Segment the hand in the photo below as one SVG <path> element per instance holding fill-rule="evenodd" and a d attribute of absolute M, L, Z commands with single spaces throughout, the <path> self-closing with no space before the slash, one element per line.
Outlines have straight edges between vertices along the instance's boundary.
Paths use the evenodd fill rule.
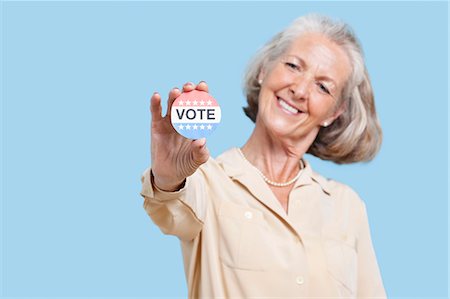
<path fill-rule="evenodd" d="M 167 191 L 174 191 L 180 188 L 185 179 L 192 174 L 204 163 L 209 159 L 209 152 L 206 146 L 206 139 L 189 140 L 176 132 L 171 123 L 171 108 L 174 101 L 182 92 L 176 87 L 169 92 L 166 116 L 162 117 L 161 97 L 159 93 L 155 92 L 151 98 L 151 162 L 154 182 L 158 188 Z M 196 90 L 208 92 L 208 87 L 206 83 L 202 81 L 196 86 L 191 83 L 186 83 L 183 87 L 183 92 L 188 92 L 196 89 Z"/>

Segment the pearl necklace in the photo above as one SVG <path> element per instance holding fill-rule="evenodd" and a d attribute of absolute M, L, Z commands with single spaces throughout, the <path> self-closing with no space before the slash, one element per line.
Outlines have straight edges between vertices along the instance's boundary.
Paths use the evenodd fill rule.
<path fill-rule="evenodd" d="M 286 182 L 281 183 L 279 182 L 275 182 L 269 179 L 263 174 L 261 170 L 260 170 L 249 161 L 245 156 L 240 148 L 238 148 L 238 150 L 241 155 L 245 161 L 246 161 L 253 166 L 264 180 L 267 183 L 273 186 L 278 187 L 283 187 L 288 186 L 296 182 L 303 172 L 304 168 L 304 165 L 303 160 L 299 160 L 301 161 L 301 168 L 296 176 L 292 179 Z"/>

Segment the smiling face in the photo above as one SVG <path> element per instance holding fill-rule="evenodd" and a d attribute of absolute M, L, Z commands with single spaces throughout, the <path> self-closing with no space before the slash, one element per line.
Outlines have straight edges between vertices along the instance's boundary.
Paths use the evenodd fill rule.
<path fill-rule="evenodd" d="M 325 123 L 331 124 L 340 114 L 342 110 L 338 108 L 338 101 L 347 80 L 351 72 L 351 65 L 348 57 L 341 47 L 319 33 L 308 33 L 300 36 L 294 41 L 289 49 L 275 62 L 267 73 L 263 70 L 258 78 L 262 80 L 258 105 L 258 114 L 256 122 L 256 126 L 262 126 L 273 136 L 277 138 L 286 138 L 296 140 L 309 136 L 312 142 L 319 131 L 321 125 Z"/>

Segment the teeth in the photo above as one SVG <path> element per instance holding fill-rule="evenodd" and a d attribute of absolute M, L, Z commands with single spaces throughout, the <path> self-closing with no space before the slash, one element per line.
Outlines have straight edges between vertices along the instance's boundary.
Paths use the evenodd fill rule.
<path fill-rule="evenodd" d="M 282 99 L 278 99 L 281 106 L 286 110 L 290 112 L 295 114 L 299 112 L 300 111 L 291 106 L 283 100 Z"/>

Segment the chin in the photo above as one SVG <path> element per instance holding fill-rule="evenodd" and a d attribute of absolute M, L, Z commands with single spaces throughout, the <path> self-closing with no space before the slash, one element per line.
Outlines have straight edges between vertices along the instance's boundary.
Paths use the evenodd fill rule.
<path fill-rule="evenodd" d="M 297 136 L 296 131 L 299 131 L 298 130 L 297 126 L 292 126 L 294 125 L 284 122 L 273 122 L 268 125 L 270 126 L 266 126 L 266 130 L 270 133 L 269 134 L 276 138 L 281 138 L 290 137 L 288 136 L 294 137 L 296 134 Z"/>

